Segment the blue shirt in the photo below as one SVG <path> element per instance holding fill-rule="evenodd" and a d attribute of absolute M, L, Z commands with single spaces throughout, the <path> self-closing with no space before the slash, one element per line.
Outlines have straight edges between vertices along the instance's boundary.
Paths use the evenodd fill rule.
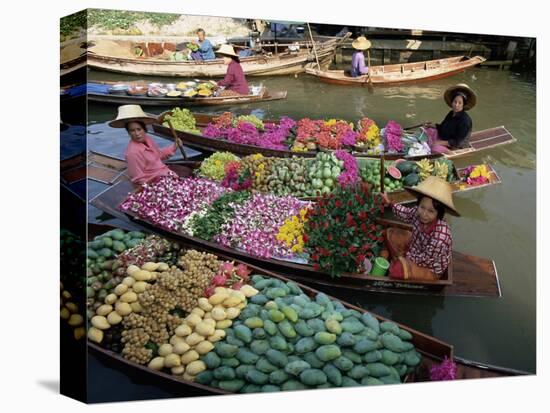
<path fill-rule="evenodd" d="M 215 56 L 212 44 L 211 43 L 208 39 L 205 39 L 201 44 L 199 41 L 199 49 L 197 50 L 200 54 L 203 60 L 208 60 L 215 59 Z"/>

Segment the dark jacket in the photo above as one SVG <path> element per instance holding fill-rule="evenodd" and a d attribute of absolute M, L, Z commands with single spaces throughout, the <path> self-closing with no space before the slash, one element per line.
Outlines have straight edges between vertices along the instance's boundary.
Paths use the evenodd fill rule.
<path fill-rule="evenodd" d="M 450 111 L 441 124 L 436 124 L 439 137 L 442 140 L 448 141 L 452 148 L 464 148 L 469 146 L 469 139 L 472 129 L 472 121 L 469 115 L 464 111 L 462 111 L 453 116 L 454 112 Z"/>

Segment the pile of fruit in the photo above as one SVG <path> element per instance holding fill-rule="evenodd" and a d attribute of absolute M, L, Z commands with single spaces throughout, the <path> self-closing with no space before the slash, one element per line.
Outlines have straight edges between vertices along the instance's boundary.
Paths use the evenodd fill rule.
<path fill-rule="evenodd" d="M 308 196 L 315 196 L 319 191 L 321 194 L 330 193 L 334 189 L 337 184 L 338 176 L 342 173 L 344 165 L 343 161 L 338 159 L 334 153 L 327 153 L 321 152 L 317 154 L 314 162 L 310 164 L 308 171 L 308 178 L 311 182 L 312 187 L 308 192 Z"/>
<path fill-rule="evenodd" d="M 292 157 L 294 158 L 275 158 L 271 167 L 271 173 L 267 176 L 265 181 L 268 192 L 272 193 L 278 196 L 292 195 L 296 197 L 309 196 L 311 192 L 311 182 L 306 175 L 307 166 L 311 163 L 305 158 Z"/>
<path fill-rule="evenodd" d="M 213 350 L 200 357 L 202 371 L 193 379 L 197 382 L 232 392 L 250 393 L 383 384 L 398 383 L 420 363 L 421 358 L 411 341 L 412 335 L 391 321 L 380 322 L 370 314 L 347 309 L 340 303 L 319 292 L 314 299 L 307 295 L 294 283 L 257 275 L 252 277 L 253 290 L 258 294 L 252 295 L 240 313 L 224 331 L 224 338 L 215 343 Z"/>
<path fill-rule="evenodd" d="M 169 120 L 176 131 L 177 130 L 194 133 L 201 133 L 196 127 L 196 121 L 192 112 L 187 109 L 182 109 L 177 107 L 172 110 L 170 114 L 166 114 L 164 118 L 163 126 L 170 127 Z"/>
<path fill-rule="evenodd" d="M 237 156 L 229 152 L 217 152 L 212 155 L 204 160 L 201 164 L 199 171 L 199 175 L 216 181 L 220 181 L 224 178 L 225 174 L 225 168 L 227 164 L 231 162 L 235 162 L 240 160 Z"/>
<path fill-rule="evenodd" d="M 182 92 L 183 96 L 190 97 L 200 96 L 201 97 L 208 97 L 213 95 L 213 90 L 216 84 L 210 81 L 202 82 L 187 81 L 189 82 L 180 82 L 176 85 L 176 89 Z"/>
<path fill-rule="evenodd" d="M 455 169 L 452 161 L 443 158 L 433 160 L 426 158 L 417 161 L 409 161 L 401 159 L 391 163 L 387 162 L 384 180 L 385 192 L 400 191 L 406 186 L 413 186 L 417 185 L 429 176 L 436 176 L 441 178 L 450 182 L 455 178 Z M 362 180 L 372 185 L 375 191 L 381 191 L 380 182 L 380 160 L 374 159 L 361 159 L 360 163 L 364 165 L 360 170 Z"/>

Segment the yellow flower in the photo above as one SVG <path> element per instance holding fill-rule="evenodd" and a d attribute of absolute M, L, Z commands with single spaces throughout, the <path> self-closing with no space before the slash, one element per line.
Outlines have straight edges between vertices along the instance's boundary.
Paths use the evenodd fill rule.
<path fill-rule="evenodd" d="M 258 177 L 260 177 L 260 173 L 259 172 L 255 172 L 255 176 Z"/>
<path fill-rule="evenodd" d="M 337 122 L 337 120 L 335 119 L 331 119 L 327 121 L 326 120 L 325 125 L 330 127 L 331 126 L 335 125 Z"/>
<path fill-rule="evenodd" d="M 258 168 L 258 169 L 263 171 L 264 169 L 265 171 L 265 163 L 264 165 L 263 163 L 259 165 Z"/>
<path fill-rule="evenodd" d="M 252 159 L 254 160 L 258 160 L 263 159 L 263 155 L 261 153 L 257 153 L 257 154 L 252 155 Z"/>

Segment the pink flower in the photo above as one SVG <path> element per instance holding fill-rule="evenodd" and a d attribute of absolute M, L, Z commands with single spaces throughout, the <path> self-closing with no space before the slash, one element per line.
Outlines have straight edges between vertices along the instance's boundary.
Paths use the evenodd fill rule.
<path fill-rule="evenodd" d="M 251 271 L 246 265 L 242 264 L 238 264 L 236 268 L 236 269 L 235 273 L 244 280 L 247 280 L 249 275 L 251 272 Z"/>
<path fill-rule="evenodd" d="M 438 365 L 433 365 L 430 369 L 430 379 L 433 381 L 456 380 L 457 366 L 452 359 L 448 359 L 446 355 L 442 363 Z"/>

